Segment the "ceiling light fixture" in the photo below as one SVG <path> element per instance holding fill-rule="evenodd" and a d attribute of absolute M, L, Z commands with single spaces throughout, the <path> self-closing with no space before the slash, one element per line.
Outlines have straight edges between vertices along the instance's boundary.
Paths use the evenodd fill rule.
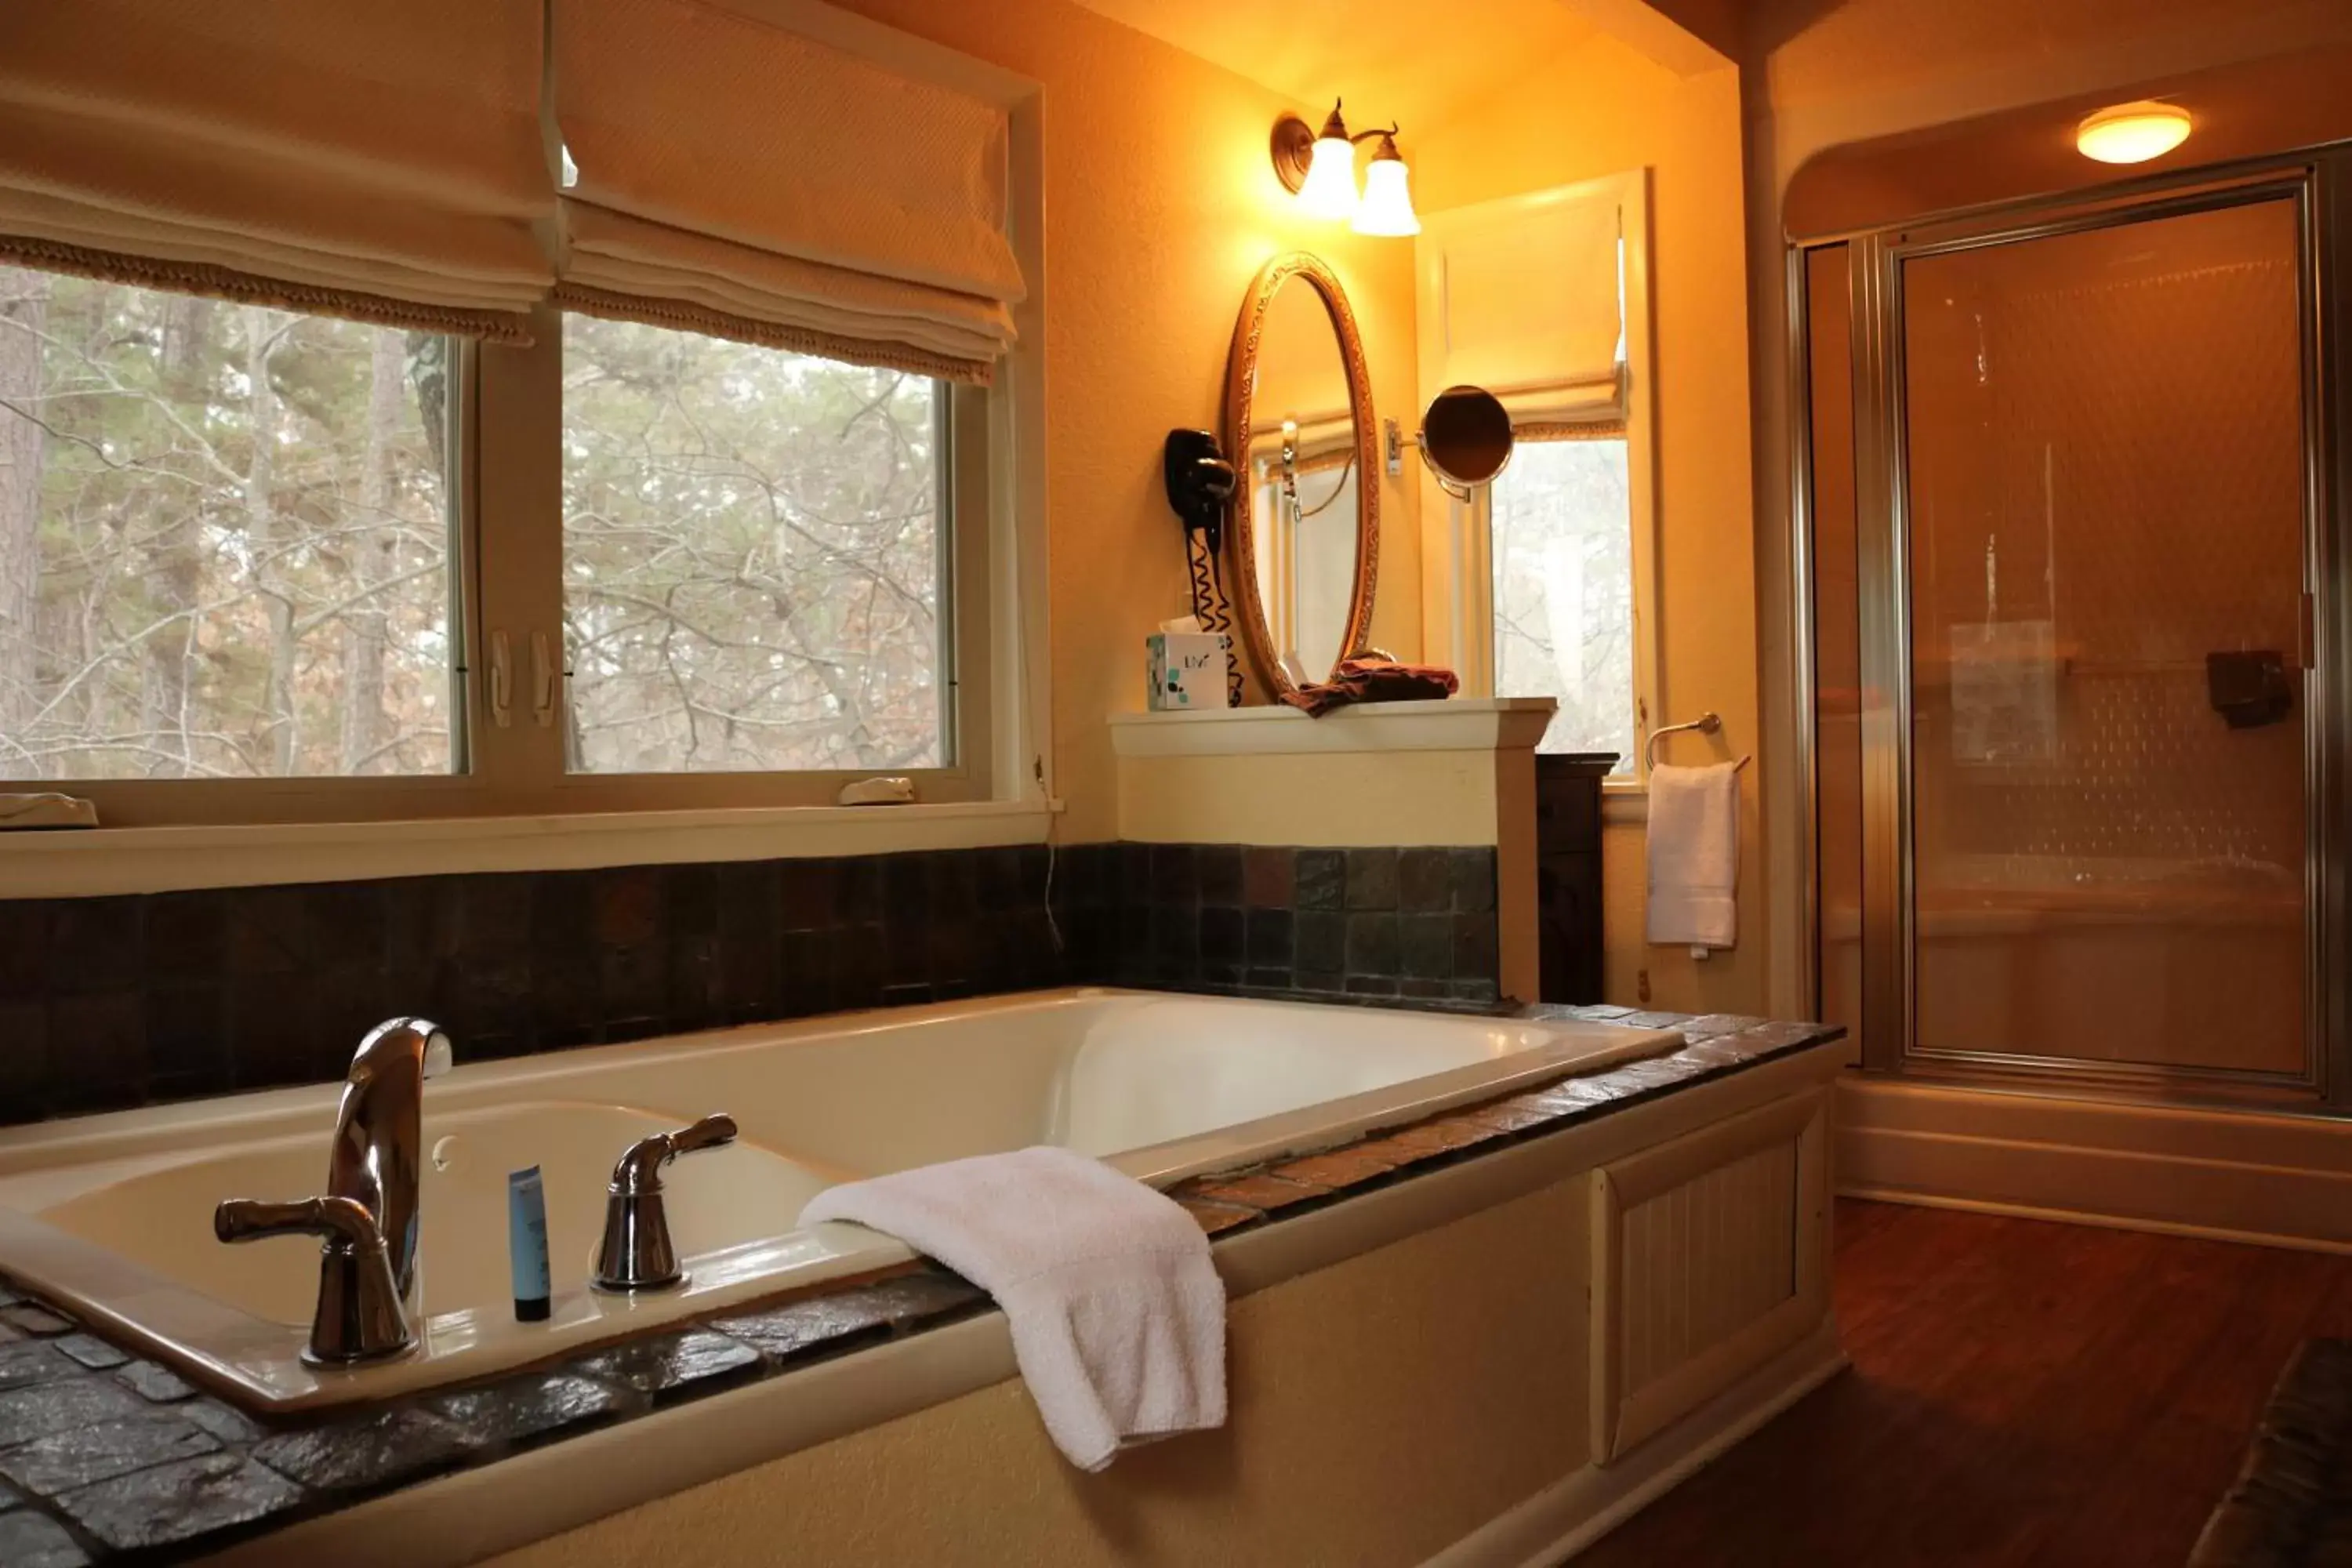
<path fill-rule="evenodd" d="M 2193 124 L 2189 112 L 2177 106 L 2155 101 L 2138 101 L 2104 109 L 2081 121 L 2075 140 L 2078 150 L 2088 158 L 2111 164 L 2131 164 L 2149 161 L 2177 148 L 2188 138 Z"/>
<path fill-rule="evenodd" d="M 1349 221 L 1358 233 L 1401 237 L 1419 233 L 1420 226 L 1411 203 L 1407 167 L 1395 145 L 1396 125 L 1350 135 L 1342 115 L 1338 100 L 1318 133 L 1297 115 L 1284 115 L 1274 127 L 1270 150 L 1276 172 L 1286 188 L 1298 195 L 1300 211 L 1310 217 Z M 1360 192 L 1355 176 L 1355 143 L 1376 137 L 1381 140 Z"/>

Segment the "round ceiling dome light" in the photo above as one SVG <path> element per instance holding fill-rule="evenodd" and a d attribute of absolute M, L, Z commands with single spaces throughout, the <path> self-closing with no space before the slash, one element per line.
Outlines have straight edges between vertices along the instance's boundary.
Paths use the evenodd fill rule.
<path fill-rule="evenodd" d="M 2112 164 L 2131 164 L 2149 161 L 2179 146 L 2189 136 L 2193 122 L 2188 111 L 2177 106 L 2155 101 L 2139 101 L 2104 109 L 2081 121 L 2075 140 L 2079 151 L 2088 158 Z"/>

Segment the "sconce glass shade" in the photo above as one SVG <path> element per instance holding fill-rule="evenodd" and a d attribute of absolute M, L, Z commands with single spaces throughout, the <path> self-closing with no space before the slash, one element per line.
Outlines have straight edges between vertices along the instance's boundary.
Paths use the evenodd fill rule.
<path fill-rule="evenodd" d="M 1398 153 L 1392 138 L 1383 137 L 1375 157 L 1367 169 L 1363 194 L 1350 224 L 1355 232 L 1370 236 L 1410 237 L 1422 231 L 1409 192 L 1408 166 Z"/>
<path fill-rule="evenodd" d="M 2105 109 L 2084 119 L 2078 127 L 2077 148 L 2086 157 L 2107 163 L 2128 164 L 2149 161 L 2182 144 L 2193 126 L 2189 112 L 2176 106 L 2154 101 L 2142 101 Z"/>
<path fill-rule="evenodd" d="M 1353 144 L 1343 135 L 1332 136 L 1327 125 L 1326 133 L 1315 141 L 1306 178 L 1298 193 L 1298 210 L 1307 216 L 1327 219 L 1348 219 L 1355 215 L 1360 200 L 1355 177 Z"/>

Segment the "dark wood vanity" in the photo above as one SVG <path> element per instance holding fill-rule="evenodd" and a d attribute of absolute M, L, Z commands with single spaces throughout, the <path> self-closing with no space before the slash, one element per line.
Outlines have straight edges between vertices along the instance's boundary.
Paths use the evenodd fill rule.
<path fill-rule="evenodd" d="M 1601 784 L 1619 761 L 1616 752 L 1536 754 L 1536 832 L 1540 1002 L 1587 1005 L 1602 1000 L 1603 958 L 1601 839 Z"/>

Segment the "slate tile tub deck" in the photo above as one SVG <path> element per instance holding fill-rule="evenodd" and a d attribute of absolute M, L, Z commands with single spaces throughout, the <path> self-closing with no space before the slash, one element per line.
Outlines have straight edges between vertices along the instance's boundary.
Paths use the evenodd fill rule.
<path fill-rule="evenodd" d="M 166 1368 L 126 1352 L 0 1278 L 0 1568 L 76 1568 L 88 1563 L 177 1561 L 455 1470 L 486 1466 L 530 1448 L 994 1310 L 982 1290 L 927 1261 L 879 1279 L 722 1312 L 479 1384 L 439 1389 L 296 1425 L 267 1425 L 196 1389 Z M 1533 1007 L 1517 1015 L 1684 1031 L 1684 1048 L 1377 1132 L 1339 1148 L 1182 1182 L 1170 1192 L 1213 1238 L 1267 1225 L 1389 1184 L 1843 1037 L 1840 1027 L 1722 1015 L 1692 1016 L 1616 1007 Z"/>

